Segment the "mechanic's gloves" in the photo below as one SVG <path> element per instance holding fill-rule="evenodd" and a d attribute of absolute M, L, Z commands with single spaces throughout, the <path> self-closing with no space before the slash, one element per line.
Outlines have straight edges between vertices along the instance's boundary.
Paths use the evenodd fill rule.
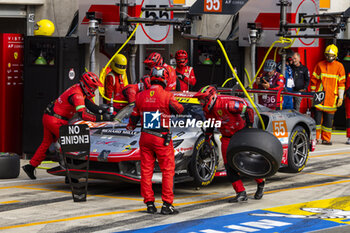
<path fill-rule="evenodd" d="M 343 99 L 338 99 L 337 104 L 338 109 L 343 103 Z"/>
<path fill-rule="evenodd" d="M 254 110 L 252 108 L 248 107 L 247 107 L 245 112 L 244 115 L 245 113 L 246 126 L 248 127 L 252 127 L 254 122 Z"/>
<path fill-rule="evenodd" d="M 129 123 L 126 127 L 126 129 L 131 131 L 135 129 L 136 127 L 133 125 Z"/>

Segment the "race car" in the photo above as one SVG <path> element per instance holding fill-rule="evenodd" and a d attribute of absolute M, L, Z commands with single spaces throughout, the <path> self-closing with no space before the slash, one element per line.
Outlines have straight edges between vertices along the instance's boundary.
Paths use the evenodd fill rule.
<path fill-rule="evenodd" d="M 315 122 L 312 118 L 292 110 L 279 110 L 275 111 L 258 105 L 258 108 L 266 127 L 266 131 L 262 130 L 257 115 L 255 119 L 253 136 L 244 130 L 239 137 L 249 142 L 255 139 L 256 143 L 247 143 L 245 151 L 239 150 L 236 156 L 232 156 L 228 164 L 233 164 L 237 157 L 242 158 L 251 162 L 257 161 L 257 165 L 263 164 L 266 169 L 261 171 L 263 173 L 252 173 L 248 165 L 239 167 L 241 173 L 253 177 L 266 177 L 276 172 L 266 166 L 272 162 L 264 160 L 264 151 L 269 157 L 272 153 L 280 171 L 298 173 L 306 166 L 310 150 L 315 148 Z M 184 107 L 184 112 L 180 115 L 171 117 L 171 129 L 175 155 L 175 183 L 193 180 L 196 186 L 205 186 L 211 183 L 215 176 L 225 176 L 226 174 L 221 154 L 220 132 L 215 129 L 211 147 L 205 142 L 204 127 L 199 127 L 193 122 L 206 121 L 202 108 L 197 99 L 192 98 L 195 93 L 187 93 L 177 92 L 173 94 Z M 120 111 L 113 122 L 95 122 L 77 121 L 73 124 L 87 124 L 90 128 L 90 138 L 91 144 L 88 173 L 90 178 L 117 180 L 121 179 L 130 182 L 140 182 L 141 175 L 140 170 L 140 156 L 139 141 L 141 124 L 133 132 L 125 129 L 134 105 L 130 104 Z M 62 176 L 66 175 L 66 169 L 62 161 L 59 166 L 48 170 L 50 174 Z M 152 180 L 155 183 L 161 183 L 162 175 L 159 167 L 156 163 Z M 264 149 L 267 145 L 262 145 L 262 139 L 269 141 L 268 148 Z M 274 154 L 274 147 L 278 151 L 278 147 L 284 148 Z M 186 122 L 191 124 L 186 128 Z M 237 164 L 243 164 L 241 160 Z M 87 172 L 81 170 L 76 172 Z"/>

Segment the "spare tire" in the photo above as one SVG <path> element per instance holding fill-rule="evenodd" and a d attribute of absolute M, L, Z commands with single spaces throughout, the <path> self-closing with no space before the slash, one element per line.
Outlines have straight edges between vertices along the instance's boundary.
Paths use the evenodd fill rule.
<path fill-rule="evenodd" d="M 20 170 L 20 159 L 18 155 L 13 153 L 0 153 L 0 179 L 5 179 L 16 178 L 19 176 Z"/>
<path fill-rule="evenodd" d="M 272 134 L 263 130 L 255 128 L 245 128 L 233 135 L 228 146 L 227 153 L 227 158 L 228 164 L 242 175 L 254 178 L 263 178 L 272 176 L 277 172 L 280 166 L 283 153 L 283 149 L 279 140 Z"/>

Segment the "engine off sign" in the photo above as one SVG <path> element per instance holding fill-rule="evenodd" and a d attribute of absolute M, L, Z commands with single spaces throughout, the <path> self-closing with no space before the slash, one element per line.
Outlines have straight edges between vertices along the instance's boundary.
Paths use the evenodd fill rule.
<path fill-rule="evenodd" d="M 61 146 L 62 151 L 67 152 L 88 151 L 89 151 L 90 145 L 90 133 L 88 125 L 84 124 L 80 125 L 65 125 L 60 127 L 60 133 L 59 142 Z"/>

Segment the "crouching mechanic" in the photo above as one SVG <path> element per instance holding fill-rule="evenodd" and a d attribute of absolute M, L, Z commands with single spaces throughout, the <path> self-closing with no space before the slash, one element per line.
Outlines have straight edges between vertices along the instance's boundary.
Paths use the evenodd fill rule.
<path fill-rule="evenodd" d="M 69 88 L 54 101 L 49 104 L 45 110 L 42 120 L 44 132 L 43 139 L 41 144 L 28 164 L 22 167 L 28 176 L 32 179 L 36 179 L 34 172 L 36 167 L 39 166 L 46 156 L 46 152 L 50 145 L 58 139 L 59 135 L 59 128 L 63 125 L 67 125 L 69 119 L 73 117 L 76 112 L 78 113 L 83 120 L 90 121 L 109 121 L 113 117 L 107 113 L 107 109 L 101 108 L 93 103 L 92 99 L 97 88 L 103 86 L 98 77 L 93 72 L 85 72 L 80 79 L 80 83 L 76 84 Z M 90 110 L 93 114 L 87 112 L 86 107 Z"/>
<path fill-rule="evenodd" d="M 226 152 L 231 138 L 236 132 L 247 126 L 252 126 L 254 119 L 254 112 L 247 104 L 237 97 L 229 96 L 218 96 L 216 88 L 212 86 L 205 86 L 193 97 L 198 99 L 203 107 L 203 110 L 207 119 L 211 118 L 214 120 L 221 121 L 220 133 L 222 134 L 221 141 L 221 150 L 225 167 L 226 168 L 227 176 L 233 187 L 237 195 L 233 199 L 229 200 L 229 203 L 247 201 L 248 198 L 244 187 L 240 177 L 239 173 L 229 166 L 227 162 Z M 254 197 L 256 199 L 261 199 L 263 195 L 263 191 L 265 183 L 263 179 L 255 179 L 257 183 L 257 190 Z M 211 145 L 210 141 L 213 134 L 213 128 L 208 128 L 206 131 L 206 142 Z M 247 122 L 242 119 L 241 114 L 244 114 Z"/>
<path fill-rule="evenodd" d="M 151 69 L 151 87 L 137 94 L 134 108 L 129 120 L 127 127 L 128 130 L 134 130 L 141 117 L 142 131 L 139 142 L 141 154 L 141 194 L 144 198 L 144 202 L 147 206 L 147 212 L 152 214 L 157 212 L 154 202 L 155 200 L 152 188 L 152 179 L 155 160 L 157 159 L 162 172 L 162 195 L 163 205 L 161 210 L 161 214 L 177 214 L 178 212 L 172 204 L 174 196 L 173 191 L 173 179 L 175 171 L 175 163 L 173 143 L 169 127 L 170 114 L 181 114 L 183 111 L 183 106 L 177 102 L 172 93 L 165 90 L 168 78 L 168 71 L 163 67 L 157 66 Z M 149 125 L 153 122 L 153 127 Z"/>

